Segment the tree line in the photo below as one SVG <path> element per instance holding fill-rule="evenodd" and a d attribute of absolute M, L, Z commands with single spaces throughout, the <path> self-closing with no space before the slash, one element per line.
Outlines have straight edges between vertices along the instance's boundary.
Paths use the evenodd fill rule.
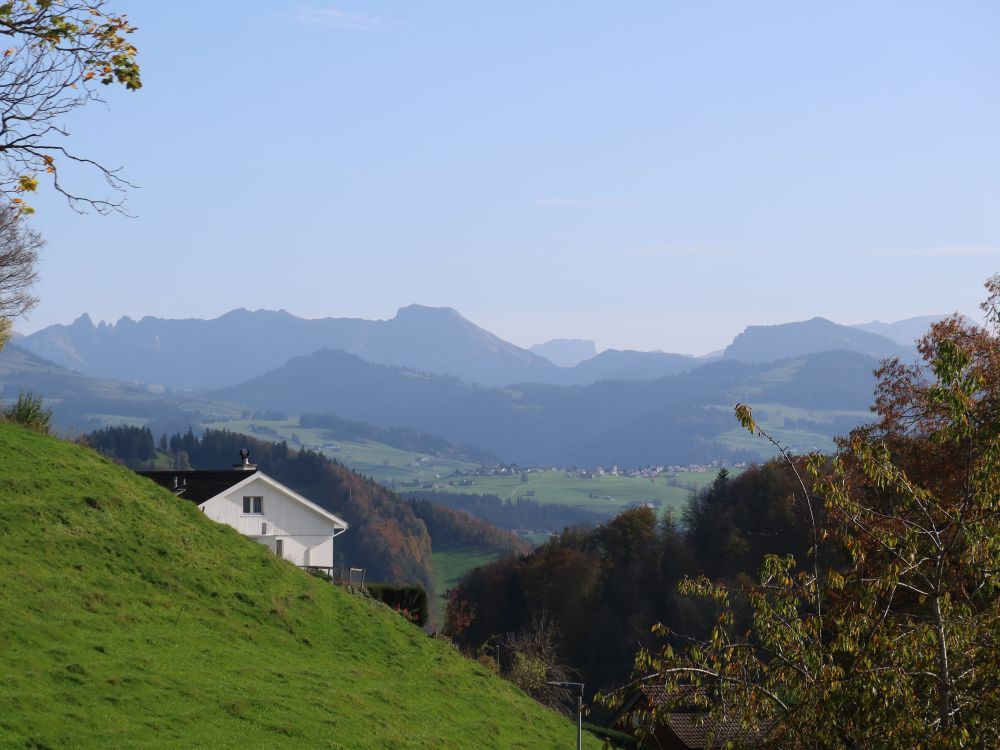
<path fill-rule="evenodd" d="M 794 480 L 782 465 L 772 461 L 732 477 L 723 468 L 712 484 L 693 496 L 680 520 L 668 514 L 659 519 L 651 508 L 631 509 L 599 526 L 571 526 L 527 556 L 503 559 L 469 573 L 460 583 L 449 605 L 472 613 L 471 620 L 461 631 L 450 633 L 463 648 L 474 650 L 488 643 L 531 628 L 544 617 L 556 631 L 559 658 L 579 672 L 592 689 L 617 685 L 629 679 L 636 642 L 652 645 L 651 624 L 659 620 L 675 623 L 687 630 L 698 631 L 711 621 L 705 611 L 675 590 L 684 576 L 704 571 L 717 578 L 735 581 L 757 569 L 767 553 L 801 553 L 806 547 L 804 522 L 793 500 Z"/>
<path fill-rule="evenodd" d="M 490 494 L 457 493 L 428 490 L 406 492 L 403 496 L 414 501 L 428 501 L 466 512 L 500 528 L 512 531 L 526 529 L 538 532 L 557 532 L 569 526 L 597 523 L 603 517 L 591 511 L 563 504 L 542 503 L 526 498 L 506 499 Z"/>

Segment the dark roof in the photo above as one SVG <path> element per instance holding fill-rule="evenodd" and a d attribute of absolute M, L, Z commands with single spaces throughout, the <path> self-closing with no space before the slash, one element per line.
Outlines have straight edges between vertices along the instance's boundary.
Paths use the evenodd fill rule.
<path fill-rule="evenodd" d="M 647 679 L 627 703 L 614 723 L 627 726 L 622 720 L 635 706 L 638 700 L 642 700 L 651 708 L 671 709 L 669 715 L 664 715 L 662 724 L 654 731 L 662 747 L 695 750 L 723 747 L 728 740 L 738 747 L 754 746 L 761 741 L 761 732 L 745 728 L 738 718 L 712 719 L 705 704 L 708 694 L 704 687 L 681 686 L 674 692 L 668 692 L 662 684 Z"/>
<path fill-rule="evenodd" d="M 223 492 L 256 473 L 256 469 L 232 469 L 228 470 L 173 470 L 139 471 L 137 473 L 150 479 L 181 497 L 199 504 Z"/>

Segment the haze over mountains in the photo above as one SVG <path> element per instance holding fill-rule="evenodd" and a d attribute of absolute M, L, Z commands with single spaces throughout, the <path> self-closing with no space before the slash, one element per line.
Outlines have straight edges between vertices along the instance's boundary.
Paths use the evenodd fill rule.
<path fill-rule="evenodd" d="M 17 345 L 56 363 L 89 375 L 122 378 L 186 389 L 216 388 L 250 378 L 284 364 L 288 359 L 325 348 L 341 349 L 375 363 L 400 365 L 423 371 L 452 374 L 467 381 L 494 385 L 543 379 L 547 373 L 559 369 L 546 359 L 504 341 L 468 321 L 451 308 L 432 308 L 413 305 L 399 309 L 395 317 L 387 321 L 349 318 L 302 319 L 283 311 L 237 309 L 213 320 L 144 318 L 136 322 L 126 317 L 111 325 L 102 322 L 95 326 L 88 315 L 81 316 L 69 326 L 55 325 L 19 339 Z"/>
<path fill-rule="evenodd" d="M 946 317 L 945 315 L 930 315 L 926 316 L 920 316 L 890 323 L 886 323 L 879 321 L 873 321 L 869 323 L 853 326 L 860 330 L 881 335 L 903 346 L 912 346 L 914 341 L 926 333 L 931 324 Z"/>
<path fill-rule="evenodd" d="M 745 458 L 739 448 L 727 448 L 715 442 L 721 433 L 738 430 L 730 409 L 738 401 L 751 399 L 758 404 L 782 404 L 789 408 L 826 411 L 822 422 L 806 419 L 807 424 L 779 424 L 813 433 L 811 440 L 845 431 L 862 420 L 872 395 L 874 359 L 851 352 L 826 352 L 769 364 L 750 364 L 732 360 L 711 362 L 693 371 L 648 381 L 605 381 L 580 387 L 527 384 L 500 389 L 473 386 L 450 377 L 421 374 L 410 370 L 369 363 L 342 351 L 323 350 L 308 356 L 295 358 L 282 367 L 250 381 L 211 393 L 211 397 L 294 414 L 309 411 L 331 412 L 384 427 L 402 424 L 445 437 L 453 442 L 475 445 L 512 461 L 524 464 L 577 465 L 663 463 L 667 458 L 678 463 L 698 462 L 720 457 Z"/>
<path fill-rule="evenodd" d="M 746 455 L 730 411 L 735 401 L 747 401 L 761 407 L 760 419 L 800 450 L 820 447 L 865 419 L 874 384 L 872 371 L 881 357 L 912 358 L 913 349 L 879 334 L 818 319 L 780 325 L 747 327 L 719 357 L 709 359 L 671 353 L 606 350 L 568 367 L 506 342 L 448 309 L 412 305 L 385 321 L 335 318 L 304 320 L 285 312 L 236 310 L 214 320 L 121 319 L 116 325 L 94 324 L 87 316 L 22 337 L 0 354 L 0 384 L 7 399 L 26 389 L 39 392 L 56 408 L 57 423 L 81 430 L 121 420 L 145 420 L 172 431 L 230 419 L 242 409 L 273 410 L 287 414 L 328 413 L 382 428 L 409 428 L 487 451 L 505 461 L 567 465 L 701 462 L 721 457 L 735 460 Z M 595 349 L 592 340 L 550 342 L 536 349 L 565 362 Z M 924 326 L 928 319 L 890 326 L 895 335 Z"/>
<path fill-rule="evenodd" d="M 855 328 L 836 324 L 826 319 L 817 317 L 807 321 L 767 326 L 749 326 L 725 349 L 723 357 L 749 362 L 767 362 L 779 359 L 832 350 L 852 351 L 876 358 L 913 356 L 913 345 L 903 346 L 884 336 Z"/>
<path fill-rule="evenodd" d="M 594 341 L 581 339 L 554 339 L 544 343 L 532 345 L 529 350 L 549 360 L 560 367 L 573 367 L 582 362 L 593 357 L 598 353 Z"/>
<path fill-rule="evenodd" d="M 536 346 L 534 352 L 505 341 L 462 317 L 453 309 L 409 305 L 387 321 L 346 318 L 301 319 L 283 311 L 237 309 L 213 320 L 144 318 L 138 321 L 124 317 L 114 324 L 96 324 L 85 314 L 69 325 L 55 325 L 16 340 L 19 347 L 62 366 L 90 376 L 116 378 L 191 390 L 214 389 L 245 381 L 284 365 L 289 359 L 327 349 L 339 349 L 373 363 L 404 367 L 420 372 L 454 376 L 465 382 L 497 387 L 518 383 L 585 385 L 609 379 L 646 380 L 684 372 L 704 364 L 706 360 L 681 354 L 607 350 L 565 367 L 566 363 L 594 350 L 593 341 L 559 340 Z M 835 349 L 862 353 L 872 357 L 907 356 L 913 350 L 881 335 L 819 319 L 775 326 L 750 326 L 731 343 L 722 356 L 749 362 L 765 362 Z M 897 333 L 921 325 L 903 321 L 893 331 Z M 547 351 L 564 366 L 543 357 L 537 351 Z"/>

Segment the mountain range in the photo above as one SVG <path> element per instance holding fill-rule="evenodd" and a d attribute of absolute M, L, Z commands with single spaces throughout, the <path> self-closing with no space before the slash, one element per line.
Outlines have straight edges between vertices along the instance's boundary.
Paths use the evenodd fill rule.
<path fill-rule="evenodd" d="M 372 363 L 403 367 L 419 372 L 454 376 L 465 382 L 497 387 L 518 383 L 541 383 L 555 385 L 585 385 L 609 379 L 646 380 L 684 372 L 704 364 L 705 358 L 659 352 L 607 350 L 563 367 L 536 352 L 549 352 L 557 361 L 566 363 L 594 350 L 592 341 L 562 340 L 535 347 L 535 352 L 513 345 L 469 321 L 453 309 L 409 305 L 388 320 L 345 318 L 302 319 L 283 311 L 237 309 L 212 320 L 145 317 L 138 321 L 125 317 L 114 324 L 95 323 L 85 314 L 69 325 L 54 325 L 15 340 L 18 346 L 49 361 L 90 376 L 129 380 L 188 390 L 218 389 L 254 378 L 285 364 L 289 359 L 327 349 L 339 349 Z M 818 319 L 773 326 L 750 326 L 729 345 L 721 356 L 748 362 L 764 362 L 835 349 L 861 353 L 877 358 L 912 355 L 912 349 L 882 335 Z"/>
<path fill-rule="evenodd" d="M 121 420 L 154 422 L 157 429 L 171 432 L 234 419 L 248 408 L 294 415 L 328 414 L 385 429 L 409 428 L 523 464 L 576 465 L 701 462 L 721 457 L 736 460 L 761 447 L 746 444 L 730 414 L 733 403 L 744 400 L 760 408 L 759 419 L 797 450 L 828 447 L 831 439 L 864 420 L 874 387 L 872 371 L 882 357 L 912 359 L 913 349 L 879 334 L 817 318 L 783 325 L 747 327 L 718 357 L 704 358 L 660 352 L 606 350 L 566 368 L 494 336 L 448 308 L 409 306 L 387 322 L 342 318 L 303 320 L 285 312 L 236 310 L 215 320 L 124 319 L 113 325 L 92 323 L 85 315 L 68 326 L 54 326 L 18 339 L 0 354 L 0 384 L 5 399 L 27 389 L 41 394 L 56 410 L 56 424 L 82 430 Z"/>
<path fill-rule="evenodd" d="M 406 366 L 416 370 L 452 374 L 467 381 L 494 385 L 540 379 L 558 367 L 542 357 L 504 341 L 472 323 L 450 308 L 432 308 L 413 305 L 399 309 L 395 317 L 387 321 L 350 318 L 301 319 L 283 311 L 237 309 L 213 320 L 144 318 L 138 321 L 125 317 L 112 325 L 102 322 L 96 326 L 86 314 L 67 326 L 55 325 L 16 340 L 20 347 L 63 366 L 92 376 L 121 378 L 183 389 L 216 388 L 251 378 L 285 363 L 288 359 L 325 348 L 342 349 L 374 363 Z"/>
<path fill-rule="evenodd" d="M 763 365 L 729 360 L 710 362 L 695 370 L 647 381 L 606 381 L 578 387 L 526 384 L 500 389 L 470 385 L 452 377 L 423 374 L 401 368 L 369 363 L 340 350 L 325 350 L 293 359 L 284 366 L 243 384 L 212 392 L 212 398 L 291 413 L 310 410 L 328 412 L 385 427 L 401 424 L 445 437 L 452 442 L 475 445 L 517 463 L 564 465 L 624 464 L 703 461 L 718 457 L 740 458 L 740 449 L 727 449 L 716 442 L 720 434 L 736 428 L 730 407 L 738 401 L 751 400 L 758 404 L 782 404 L 789 408 L 833 412 L 807 426 L 814 433 L 828 437 L 858 424 L 872 399 L 874 358 L 851 352 L 825 352 Z M 847 425 L 837 415 L 850 414 Z"/>

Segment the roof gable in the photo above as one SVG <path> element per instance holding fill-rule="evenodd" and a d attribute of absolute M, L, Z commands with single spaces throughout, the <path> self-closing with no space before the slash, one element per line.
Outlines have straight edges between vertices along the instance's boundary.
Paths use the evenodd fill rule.
<path fill-rule="evenodd" d="M 192 501 L 199 505 L 244 481 L 250 476 L 256 475 L 256 470 L 231 469 L 229 470 L 168 470 L 136 471 L 140 475 L 146 477 L 172 492 L 180 498 Z"/>
<path fill-rule="evenodd" d="M 241 481 L 228 487 L 199 503 L 199 507 L 211 500 L 245 488 L 256 481 L 260 481 L 292 500 L 302 505 L 308 509 L 332 522 L 335 526 L 339 526 L 346 530 L 349 526 L 343 519 L 297 493 L 276 480 L 260 471 L 256 471 L 251 474 Z"/>

